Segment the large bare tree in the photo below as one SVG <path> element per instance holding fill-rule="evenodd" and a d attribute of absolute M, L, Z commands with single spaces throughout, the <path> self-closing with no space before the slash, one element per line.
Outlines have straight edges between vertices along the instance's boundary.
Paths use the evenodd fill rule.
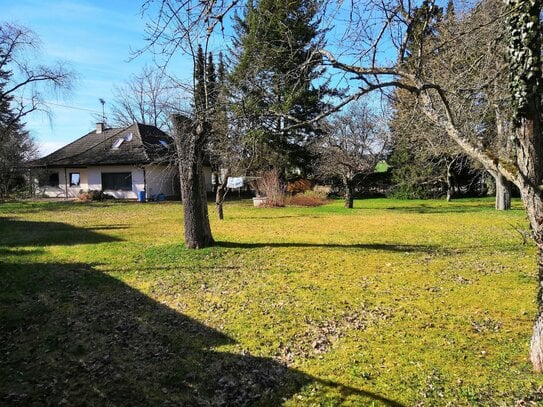
<path fill-rule="evenodd" d="M 313 149 L 316 155 L 316 173 L 321 176 L 339 178 L 343 184 L 346 208 L 353 208 L 354 194 L 356 186 L 364 181 L 366 177 L 374 173 L 377 163 L 384 158 L 389 146 L 389 134 L 383 121 L 384 117 L 380 117 L 371 110 L 367 103 L 360 101 L 349 106 L 345 111 L 333 117 L 324 127 L 323 134 L 315 140 Z"/>
<path fill-rule="evenodd" d="M 360 63 L 345 62 L 330 52 L 322 51 L 331 65 L 356 77 L 361 85 L 360 94 L 379 88 L 394 86 L 408 90 L 421 101 L 423 113 L 468 155 L 483 165 L 488 171 L 513 183 L 519 188 L 538 250 L 539 280 L 538 311 L 531 342 L 531 358 L 535 370 L 543 372 L 543 272 L 543 209 L 541 197 L 543 173 L 543 136 L 541 132 L 541 18 L 542 0 L 507 0 L 505 4 L 494 1 L 479 1 L 459 17 L 458 23 L 438 44 L 421 42 L 416 52 L 415 69 L 406 65 L 406 45 L 409 38 L 414 16 L 413 3 L 398 0 L 372 4 L 372 10 L 366 9 L 354 14 L 362 17 L 353 23 L 351 33 L 362 30 L 369 13 L 378 13 L 384 24 L 376 31 L 372 31 L 365 41 L 357 40 L 356 44 L 369 45 L 359 48 Z M 489 109 L 489 99 L 498 102 L 495 91 L 496 82 L 503 78 L 503 70 L 487 70 L 498 60 L 509 62 L 503 65 L 511 71 L 510 90 L 506 95 L 506 102 L 513 102 L 515 110 L 514 126 L 509 126 L 512 132 L 506 135 L 513 141 L 508 148 L 494 149 L 478 137 L 483 123 L 479 120 L 465 120 L 465 116 L 474 114 L 481 118 L 480 108 Z M 398 58 L 387 63 L 378 57 L 383 45 L 397 44 Z M 504 34 L 496 27 L 505 27 L 510 41 L 507 55 L 500 55 L 500 45 Z M 501 117 L 499 122 L 507 124 L 507 118 Z M 436 69 L 437 65 L 448 69 Z"/>
<path fill-rule="evenodd" d="M 37 150 L 31 136 L 25 128 L 24 118 L 33 112 L 39 110 L 47 113 L 48 109 L 44 99 L 48 94 L 68 91 L 73 83 L 74 75 L 71 71 L 65 68 L 63 63 L 57 62 L 50 65 L 44 65 L 36 62 L 39 58 L 38 52 L 40 44 L 39 38 L 32 30 L 23 26 L 2 22 L 0 26 L 0 197 L 4 197 L 23 184 L 22 170 L 24 162 L 36 156 Z"/>
<path fill-rule="evenodd" d="M 55 93 L 71 90 L 74 78 L 74 73 L 65 67 L 65 63 L 60 60 L 48 65 L 41 64 L 36 62 L 37 54 L 40 47 L 40 40 L 37 34 L 27 27 L 6 22 L 1 22 L 0 27 L 0 73 L 2 73 L 0 95 L 0 101 L 9 100 L 14 114 L 12 120 L 17 121 L 37 110 L 48 111 L 44 98 L 48 93 Z"/>
<path fill-rule="evenodd" d="M 173 134 L 177 147 L 184 215 L 184 230 L 186 248 L 205 248 L 214 243 L 210 227 L 202 165 L 204 150 L 212 131 L 211 118 L 214 112 L 213 94 L 209 86 L 210 82 L 208 76 L 209 72 L 206 59 L 210 38 L 216 25 L 220 25 L 221 17 L 214 15 L 213 3 L 196 0 L 187 0 L 177 1 L 169 0 L 155 1 L 149 0 L 144 3 L 143 12 L 149 19 L 146 28 L 148 39 L 147 46 L 139 52 L 149 51 L 154 53 L 159 69 L 165 69 L 174 56 L 183 56 L 192 59 L 194 70 L 192 85 L 186 87 L 192 91 L 194 103 L 192 111 L 189 115 L 173 114 L 172 119 Z M 212 13 L 214 18 L 208 19 Z M 232 9 L 233 4 L 226 9 Z"/>
<path fill-rule="evenodd" d="M 123 84 L 115 87 L 113 94 L 114 98 L 111 109 L 111 124 L 121 127 L 137 123 L 148 124 L 159 128 L 164 131 L 171 130 L 170 116 L 175 112 L 182 111 L 185 106 L 184 99 L 188 97 L 176 86 L 177 81 L 161 69 L 155 69 L 145 65 L 139 73 L 133 75 Z"/>

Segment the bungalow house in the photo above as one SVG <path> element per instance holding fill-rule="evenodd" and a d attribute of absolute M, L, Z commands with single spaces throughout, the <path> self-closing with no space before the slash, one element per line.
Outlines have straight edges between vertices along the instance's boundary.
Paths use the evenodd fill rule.
<path fill-rule="evenodd" d="M 147 199 L 162 194 L 167 197 L 179 197 L 179 180 L 177 168 L 173 161 L 175 147 L 170 136 L 153 126 L 136 123 L 124 128 L 105 128 L 104 123 L 97 123 L 96 129 L 71 143 L 46 156 L 30 162 L 29 166 L 34 173 L 40 173 L 36 196 L 74 198 L 82 191 L 100 190 L 116 198 L 129 199 L 137 199 L 143 190 Z M 204 166 L 206 188 L 211 191 L 211 169 Z"/>

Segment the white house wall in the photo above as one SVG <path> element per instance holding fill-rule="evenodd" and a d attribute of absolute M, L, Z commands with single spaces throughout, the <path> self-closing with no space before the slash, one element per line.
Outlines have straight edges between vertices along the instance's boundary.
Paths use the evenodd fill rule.
<path fill-rule="evenodd" d="M 179 198 L 179 178 L 176 177 L 177 171 L 176 167 L 153 165 L 149 165 L 145 167 L 146 175 L 145 173 L 147 187 L 146 194 L 148 199 L 161 194 L 168 197 L 175 197 Z"/>
<path fill-rule="evenodd" d="M 214 188 L 214 186 L 212 183 L 212 172 L 211 167 L 207 166 L 204 166 L 203 168 L 205 183 L 206 191 L 208 192 L 212 192 Z"/>
<path fill-rule="evenodd" d="M 64 168 L 48 170 L 48 174 L 58 173 L 59 186 L 37 186 L 37 195 L 46 197 L 63 198 L 76 198 L 81 190 L 88 190 L 88 184 L 87 169 L 83 168 L 68 168 L 64 169 Z M 80 173 L 80 186 L 70 186 L 69 183 L 70 173 Z"/>
<path fill-rule="evenodd" d="M 88 172 L 88 178 L 89 182 L 88 187 L 89 190 L 102 190 L 102 173 L 116 173 L 131 172 L 132 178 L 132 191 L 104 189 L 103 192 L 118 199 L 137 199 L 139 191 L 143 191 L 145 189 L 144 180 L 144 173 L 143 169 L 132 166 L 98 166 L 96 167 L 90 167 L 86 169 Z"/>
<path fill-rule="evenodd" d="M 149 165 L 145 167 L 146 171 L 147 191 L 147 197 L 150 199 L 153 195 L 157 195 L 161 193 L 165 195 L 178 198 L 180 197 L 178 172 L 177 167 L 153 165 Z M 212 177 L 212 171 L 210 166 L 204 166 L 203 168 L 206 191 L 211 193 L 213 190 Z"/>
<path fill-rule="evenodd" d="M 80 168 L 52 169 L 48 170 L 49 175 L 55 172 L 59 174 L 59 187 L 47 186 L 37 187 L 37 195 L 46 197 L 69 198 L 73 198 L 77 197 L 80 191 L 98 190 L 102 190 L 102 173 L 129 172 L 132 174 L 132 186 L 131 191 L 119 190 L 104 190 L 104 192 L 119 199 L 137 199 L 138 192 L 144 190 L 144 173 L 143 169 L 132 166 L 100 166 L 96 167 Z M 71 187 L 69 184 L 69 173 L 80 173 L 80 185 Z"/>
<path fill-rule="evenodd" d="M 144 191 L 147 185 L 146 194 L 148 199 L 161 193 L 169 197 L 176 197 L 179 193 L 178 185 L 177 169 L 172 167 L 168 168 L 164 166 L 152 165 L 147 165 L 145 169 L 132 166 L 101 166 L 82 168 L 70 168 L 48 169 L 49 174 L 57 172 L 59 175 L 59 186 L 55 187 L 49 186 L 37 187 L 37 195 L 40 196 L 56 198 L 73 198 L 77 197 L 80 191 L 102 190 L 102 173 L 127 172 L 131 172 L 132 176 L 132 187 L 131 191 L 118 190 L 104 190 L 104 192 L 119 199 L 138 199 L 138 191 Z M 206 189 L 209 193 L 213 190 L 212 177 L 212 172 L 210 167 L 204 166 L 204 176 Z M 69 187 L 69 181 L 70 173 L 80 173 L 80 186 Z"/>

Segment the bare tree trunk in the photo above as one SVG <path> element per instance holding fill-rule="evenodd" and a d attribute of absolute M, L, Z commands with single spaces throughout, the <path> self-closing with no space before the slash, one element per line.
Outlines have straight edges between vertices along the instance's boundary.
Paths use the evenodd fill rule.
<path fill-rule="evenodd" d="M 491 173 L 495 179 L 496 191 L 495 189 L 496 197 L 495 206 L 496 210 L 507 210 L 511 209 L 511 190 L 512 186 L 511 182 L 504 177 L 500 172 Z M 507 120 L 502 113 L 497 103 L 495 109 L 496 137 L 497 135 L 498 140 L 506 140 L 505 151 L 508 156 L 513 156 L 513 151 L 511 143 L 511 137 L 507 137 L 506 131 L 507 127 Z M 497 87 L 497 80 L 493 86 Z M 497 90 L 495 94 L 499 94 Z"/>
<path fill-rule="evenodd" d="M 543 230 L 542 226 L 543 220 L 543 206 L 540 191 L 526 183 L 520 190 L 522 198 L 530 223 L 533 237 L 537 247 L 538 281 L 538 290 L 536 299 L 538 307 L 534 324 L 530 346 L 530 357 L 534 370 L 538 372 L 543 372 Z M 523 158 L 518 161 L 526 164 Z"/>
<path fill-rule="evenodd" d="M 492 175 L 491 172 L 485 169 L 485 171 L 482 177 L 481 182 L 482 183 L 481 187 L 481 191 L 484 196 L 495 196 L 495 179 Z"/>
<path fill-rule="evenodd" d="M 227 169 L 222 176 L 223 176 L 222 182 L 218 185 L 215 198 L 217 214 L 220 221 L 224 219 L 223 207 L 223 203 L 226 195 L 227 189 L 227 182 L 229 174 L 229 170 Z"/>
<path fill-rule="evenodd" d="M 203 151 L 205 140 L 205 125 L 201 123 L 193 124 L 190 119 L 177 114 L 172 116 L 172 121 L 177 149 L 181 191 L 184 213 L 184 224 L 185 244 L 187 248 L 196 249 L 211 246 L 214 242 L 211 232 L 208 213 L 204 174 L 202 165 Z"/>
<path fill-rule="evenodd" d="M 526 182 L 520 188 L 522 198 L 530 223 L 533 235 L 537 248 L 538 276 L 538 286 L 537 301 L 538 307 L 532 334 L 530 350 L 530 358 L 532 362 L 534 370 L 538 372 L 543 372 L 543 226 L 543 204 L 539 185 L 543 171 L 541 160 L 542 149 L 541 140 L 541 129 L 539 120 L 525 120 L 520 129 L 519 134 L 523 134 L 519 138 L 520 144 L 528 150 L 521 148 L 517 159 L 522 174 L 525 175 Z"/>
<path fill-rule="evenodd" d="M 541 95 L 543 88 L 543 80 L 541 72 L 541 35 L 540 17 L 543 5 L 541 0 L 529 2 L 521 0 L 507 2 L 512 14 L 509 18 L 510 49 L 509 62 L 511 75 L 510 80 L 510 85 L 513 95 L 513 105 L 516 111 L 515 119 L 517 162 L 519 172 L 516 183 L 520 190 L 522 198 L 532 230 L 534 240 L 538 250 L 538 288 L 537 299 L 538 309 L 532 333 L 530 355 L 534 370 L 543 373 L 543 213 L 542 190 L 543 168 L 543 145 L 541 99 Z M 536 23 L 528 26 L 527 21 Z"/>
<path fill-rule="evenodd" d="M 515 114 L 514 118 L 518 173 L 514 180 L 520 191 L 538 251 L 538 287 L 537 300 L 538 308 L 531 340 L 530 357 L 535 371 L 543 372 L 543 213 L 542 190 L 543 168 L 543 145 L 541 99 L 543 88 L 543 79 L 541 71 L 541 13 L 543 6 L 542 0 L 527 1 L 523 0 L 512 0 L 507 2 L 510 15 L 508 20 L 509 42 L 509 63 L 510 77 L 509 82 Z"/>
<path fill-rule="evenodd" d="M 535 322 L 534 323 L 530 347 L 530 357 L 534 370 L 538 372 L 543 372 L 543 289 L 542 285 L 543 281 L 543 247 L 538 243 L 538 275 L 539 287 L 537 295 L 538 308 Z"/>
<path fill-rule="evenodd" d="M 454 181 L 454 176 L 452 173 L 452 167 L 455 161 L 454 158 L 452 161 L 448 163 L 447 168 L 446 178 L 447 186 L 447 197 L 446 199 L 448 203 L 452 200 L 454 193 L 454 184 L 453 179 Z"/>
<path fill-rule="evenodd" d="M 353 207 L 354 202 L 353 187 L 352 182 L 350 179 L 344 178 L 343 183 L 344 181 L 345 194 L 345 198 L 344 207 L 350 209 L 354 208 Z"/>
<path fill-rule="evenodd" d="M 495 174 L 496 188 L 496 195 L 495 206 L 496 210 L 507 210 L 511 209 L 511 182 L 505 178 L 501 173 Z"/>
<path fill-rule="evenodd" d="M 543 177 L 543 139 L 541 121 L 541 115 L 539 110 L 541 101 L 539 94 L 535 93 L 531 99 L 518 125 L 516 134 L 520 148 L 517 149 L 517 161 L 521 175 L 517 184 L 519 187 L 528 218 L 532 229 L 533 237 L 537 247 L 538 275 L 538 287 L 537 300 L 538 308 L 533 330 L 531 341 L 530 357 L 535 371 L 543 372 L 543 225 L 543 203 L 541 195 L 541 181 Z"/>

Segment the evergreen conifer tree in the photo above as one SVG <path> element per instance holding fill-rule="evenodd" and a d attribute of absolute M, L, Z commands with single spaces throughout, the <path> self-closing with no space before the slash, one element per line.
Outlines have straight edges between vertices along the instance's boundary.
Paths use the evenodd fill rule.
<path fill-rule="evenodd" d="M 24 186 L 26 180 L 23 173 L 24 162 L 33 156 L 35 152 L 35 146 L 29 134 L 25 129 L 20 117 L 12 108 L 13 96 L 5 93 L 5 88 L 12 75 L 11 71 L 0 68 L 0 198 L 4 198 Z M 2 48 L 0 48 L 0 58 L 3 59 L 10 56 L 2 53 Z"/>
<path fill-rule="evenodd" d="M 320 58 L 314 56 L 313 52 L 323 41 L 317 18 L 320 3 L 313 0 L 297 0 L 286 2 L 278 2 L 274 0 L 259 0 L 255 3 L 248 2 L 243 15 L 237 16 L 235 26 L 236 34 L 231 51 L 231 58 L 233 69 L 230 78 L 230 84 L 234 115 L 247 123 L 245 137 L 251 138 L 259 147 L 254 161 L 258 169 L 273 167 L 284 170 L 290 167 L 302 168 L 307 164 L 308 156 L 305 144 L 314 131 L 311 127 L 302 125 L 292 130 L 292 124 L 302 123 L 317 115 L 323 108 L 322 98 L 327 92 L 326 86 L 318 86 L 313 82 L 322 74 L 318 64 Z"/>
<path fill-rule="evenodd" d="M 206 64 L 204 52 L 201 45 L 198 45 L 195 64 L 194 73 L 194 80 L 195 88 L 194 93 L 195 115 L 201 115 L 205 114 L 207 98 L 206 70 L 205 67 Z"/>

